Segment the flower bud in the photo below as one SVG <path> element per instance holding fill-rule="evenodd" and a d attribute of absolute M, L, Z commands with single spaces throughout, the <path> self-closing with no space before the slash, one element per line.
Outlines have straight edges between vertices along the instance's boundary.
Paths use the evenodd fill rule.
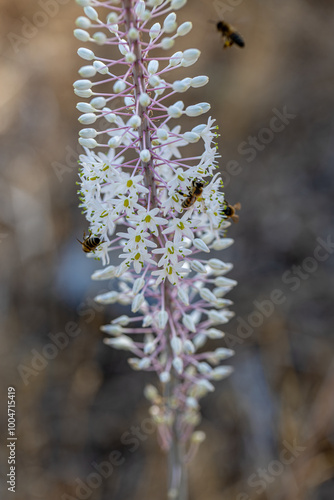
<path fill-rule="evenodd" d="M 174 104 L 174 105 L 169 106 L 168 110 L 167 111 L 169 116 L 173 118 L 180 118 L 178 117 L 182 116 L 182 111 L 179 107 Z"/>
<path fill-rule="evenodd" d="M 159 128 L 157 131 L 157 137 L 162 141 L 167 141 L 169 135 L 167 130 L 162 128 Z"/>
<path fill-rule="evenodd" d="M 90 105 L 94 108 L 97 109 L 101 109 L 105 107 L 106 103 L 106 99 L 103 97 L 95 97 L 90 101 Z"/>
<path fill-rule="evenodd" d="M 150 61 L 149 61 L 147 69 L 149 74 L 151 75 L 156 74 L 159 68 L 159 64 L 158 60 L 152 60 Z"/>
<path fill-rule="evenodd" d="M 107 24 L 118 24 L 119 20 L 119 17 L 116 12 L 110 12 L 107 17 Z"/>
<path fill-rule="evenodd" d="M 86 78 L 92 77 L 96 75 L 96 71 L 95 67 L 91 65 L 87 65 L 80 68 L 78 72 L 81 77 Z"/>
<path fill-rule="evenodd" d="M 185 354 L 191 355 L 195 353 L 195 347 L 193 343 L 188 339 L 184 342 L 184 344 L 183 349 Z"/>
<path fill-rule="evenodd" d="M 186 314 L 183 314 L 182 321 L 183 325 L 190 331 L 195 333 L 196 331 L 196 326 L 191 316 Z"/>
<path fill-rule="evenodd" d="M 77 80 L 77 81 L 73 83 L 73 87 L 78 90 L 87 90 L 91 88 L 92 84 L 93 83 L 89 80 L 87 79 L 83 79 L 81 80 Z"/>
<path fill-rule="evenodd" d="M 92 7 L 90 6 L 86 6 L 84 9 L 84 11 L 87 17 L 92 20 L 94 21 L 98 21 L 99 19 L 97 11 Z"/>
<path fill-rule="evenodd" d="M 129 324 L 130 320 L 129 316 L 125 315 L 122 315 L 117 318 L 113 320 L 112 319 L 112 324 L 115 324 L 125 326 Z"/>
<path fill-rule="evenodd" d="M 207 103 L 198 103 L 200 104 L 188 106 L 185 111 L 185 114 L 188 116 L 193 117 L 198 116 L 206 112 L 210 109 L 210 105 Z"/>
<path fill-rule="evenodd" d="M 202 274 L 206 274 L 207 272 L 205 266 L 200 262 L 196 260 L 192 260 L 190 264 L 191 269 L 194 271 Z"/>
<path fill-rule="evenodd" d="M 209 79 L 208 77 L 203 75 L 204 76 L 199 76 L 192 78 L 192 80 L 191 87 L 196 88 L 202 87 L 208 83 Z"/>
<path fill-rule="evenodd" d="M 181 64 L 183 67 L 187 67 L 195 63 L 198 59 L 200 55 L 200 51 L 197 49 L 188 49 L 183 52 L 183 55 L 181 63 Z"/>
<path fill-rule="evenodd" d="M 205 331 L 206 336 L 211 339 L 219 339 L 224 337 L 225 335 L 224 333 L 219 330 L 215 328 L 209 328 L 209 329 Z"/>
<path fill-rule="evenodd" d="M 163 310 L 159 312 L 158 317 L 158 327 L 162 330 L 166 327 L 168 320 L 168 313 L 164 310 Z"/>
<path fill-rule="evenodd" d="M 235 241 L 231 238 L 224 238 L 216 240 L 215 240 L 213 244 L 212 243 L 212 248 L 217 251 L 219 251 L 227 248 L 233 244 L 234 242 Z"/>
<path fill-rule="evenodd" d="M 114 136 L 110 138 L 108 142 L 108 146 L 111 148 L 118 148 L 122 141 L 122 137 L 120 136 Z"/>
<path fill-rule="evenodd" d="M 126 85 L 124 81 L 119 80 L 115 82 L 113 86 L 113 89 L 116 95 L 117 94 L 122 92 L 126 89 Z"/>
<path fill-rule="evenodd" d="M 108 266 L 104 268 L 96 271 L 95 271 L 91 277 L 94 280 L 101 280 L 110 279 L 114 277 L 115 275 L 115 266 Z"/>
<path fill-rule="evenodd" d="M 81 16 L 77 18 L 75 22 L 76 26 L 80 29 L 86 30 L 87 29 L 91 26 L 91 21 L 87 18 L 83 16 Z"/>
<path fill-rule="evenodd" d="M 172 87 L 174 91 L 182 93 L 183 92 L 187 91 L 190 87 L 192 79 L 190 78 L 184 78 L 184 79 L 180 81 L 178 80 L 173 83 Z"/>
<path fill-rule="evenodd" d="M 95 42 L 99 45 L 104 45 L 107 39 L 107 37 L 105 33 L 101 32 L 95 32 L 92 37 Z"/>
<path fill-rule="evenodd" d="M 125 335 L 122 335 L 122 336 L 114 338 L 108 339 L 110 338 L 104 339 L 104 343 L 116 349 L 124 350 L 135 351 L 136 347 L 135 344 L 131 338 Z"/>
<path fill-rule="evenodd" d="M 170 373 L 165 371 L 163 372 L 159 375 L 160 382 L 161 381 L 163 383 L 167 383 L 169 382 L 171 377 L 170 378 Z"/>
<path fill-rule="evenodd" d="M 131 311 L 134 313 L 138 311 L 144 302 L 145 298 L 143 293 L 136 295 L 132 303 Z"/>
<path fill-rule="evenodd" d="M 181 63 L 183 56 L 183 52 L 179 51 L 174 54 L 173 54 L 169 60 L 169 64 L 172 68 L 173 67 Z"/>
<path fill-rule="evenodd" d="M 184 304 L 187 306 L 189 305 L 189 298 L 188 294 L 185 289 L 180 287 L 178 290 L 178 296 L 183 303 Z"/>
<path fill-rule="evenodd" d="M 187 0 L 171 0 L 171 9 L 177 10 L 183 7 L 187 2 Z"/>
<path fill-rule="evenodd" d="M 151 40 L 153 40 L 158 37 L 161 31 L 161 27 L 160 23 L 156 23 L 150 28 L 149 35 Z"/>
<path fill-rule="evenodd" d="M 178 374 L 182 374 L 183 370 L 183 362 L 181 358 L 179 357 L 175 357 L 173 360 L 172 364 L 174 368 Z"/>
<path fill-rule="evenodd" d="M 144 163 L 148 163 L 149 162 L 151 158 L 151 154 L 149 150 L 147 149 L 143 149 L 140 153 L 140 158 Z"/>
<path fill-rule="evenodd" d="M 75 38 L 76 38 L 81 41 L 86 42 L 90 40 L 90 34 L 86 31 L 82 29 L 76 29 L 73 31 Z"/>
<path fill-rule="evenodd" d="M 82 7 L 85 7 L 90 5 L 91 1 L 92 0 L 76 0 L 76 3 Z"/>
<path fill-rule="evenodd" d="M 136 61 L 136 57 L 134 53 L 132 52 L 127 52 L 125 56 L 125 60 L 126 62 L 131 64 Z"/>
<path fill-rule="evenodd" d="M 93 94 L 92 90 L 90 89 L 86 90 L 82 90 L 74 89 L 74 93 L 78 96 L 84 98 L 90 98 Z"/>
<path fill-rule="evenodd" d="M 203 300 L 215 304 L 215 303 L 217 300 L 216 296 L 208 289 L 206 288 L 202 288 L 199 292 L 199 294 Z"/>
<path fill-rule="evenodd" d="M 173 337 L 171 341 L 171 346 L 173 351 L 176 356 L 178 356 L 182 353 L 183 349 L 183 344 L 180 338 L 176 337 Z"/>
<path fill-rule="evenodd" d="M 139 97 L 139 100 L 140 104 L 144 107 L 146 107 L 150 104 L 151 100 L 147 93 L 141 93 Z"/>
<path fill-rule="evenodd" d="M 233 287 L 237 285 L 237 281 L 235 280 L 220 276 L 220 277 L 215 278 L 214 283 L 216 286 L 221 287 L 225 287 L 225 286 L 229 287 Z"/>
<path fill-rule="evenodd" d="M 188 34 L 191 31 L 192 27 L 192 23 L 190 22 L 185 22 L 179 26 L 177 30 L 177 35 L 180 36 L 184 36 Z"/>
<path fill-rule="evenodd" d="M 201 444 L 206 438 L 206 434 L 202 431 L 196 431 L 194 432 L 193 432 L 191 437 L 191 441 L 196 444 Z"/>
<path fill-rule="evenodd" d="M 193 241 L 193 245 L 198 249 L 204 252 L 209 253 L 210 253 L 210 251 L 206 244 L 204 243 L 202 239 L 198 238 L 195 238 Z"/>
<path fill-rule="evenodd" d="M 76 107 L 81 113 L 88 113 L 93 112 L 95 111 L 91 104 L 85 102 L 81 102 L 77 104 Z"/>
<path fill-rule="evenodd" d="M 175 44 L 175 40 L 173 38 L 165 37 L 161 40 L 161 47 L 163 50 L 167 50 L 171 48 Z"/>
<path fill-rule="evenodd" d="M 229 366 L 219 366 L 221 367 L 217 367 L 212 370 L 210 375 L 210 379 L 215 380 L 221 380 L 225 378 L 230 375 L 233 371 L 233 367 Z"/>
<path fill-rule="evenodd" d="M 119 293 L 115 291 L 110 291 L 103 294 L 101 294 L 95 297 L 94 300 L 99 303 L 104 304 L 109 304 L 114 303 L 118 300 L 119 296 Z"/>
<path fill-rule="evenodd" d="M 151 85 L 154 89 L 154 87 L 158 87 L 160 85 L 161 81 L 160 77 L 156 75 L 152 75 L 149 79 L 148 81 L 149 85 Z"/>
<path fill-rule="evenodd" d="M 94 52 L 88 49 L 84 48 L 79 48 L 77 52 L 80 57 L 87 60 L 91 60 L 95 59 L 95 55 Z"/>
<path fill-rule="evenodd" d="M 109 71 L 107 66 L 101 61 L 97 60 L 95 60 L 93 64 L 93 65 L 97 71 L 101 74 L 108 74 Z"/>
<path fill-rule="evenodd" d="M 100 328 L 101 331 L 110 335 L 118 336 L 122 335 L 123 331 L 123 329 L 122 327 L 118 325 L 113 325 L 110 324 L 106 325 L 102 325 Z"/>
<path fill-rule="evenodd" d="M 97 116 L 93 113 L 84 113 L 86 114 L 82 114 L 78 119 L 79 122 L 85 125 L 95 123 Z"/>
<path fill-rule="evenodd" d="M 98 144 L 96 140 L 91 138 L 84 138 L 80 137 L 78 141 L 80 145 L 89 149 L 92 149 L 98 146 Z"/>
<path fill-rule="evenodd" d="M 139 37 L 139 33 L 137 29 L 133 27 L 129 29 L 128 34 L 129 39 L 132 41 L 138 40 Z"/>

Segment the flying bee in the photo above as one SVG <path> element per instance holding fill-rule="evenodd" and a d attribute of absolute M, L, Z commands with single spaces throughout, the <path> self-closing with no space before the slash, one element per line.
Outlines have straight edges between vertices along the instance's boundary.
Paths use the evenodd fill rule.
<path fill-rule="evenodd" d="M 234 205 L 233 206 L 228 204 L 229 203 L 225 201 L 225 203 L 224 207 L 221 212 L 225 217 L 230 218 L 236 223 L 239 221 L 239 217 L 236 213 L 236 210 L 240 210 L 241 209 L 241 205 L 239 202 Z"/>
<path fill-rule="evenodd" d="M 239 33 L 235 31 L 235 28 L 229 24 L 224 21 L 219 21 L 216 25 L 218 31 L 220 31 L 222 35 L 222 37 L 224 41 L 224 48 L 228 48 L 234 44 L 238 45 L 240 47 L 244 47 L 245 43 L 243 39 Z"/>
<path fill-rule="evenodd" d="M 77 240 L 82 246 L 82 250 L 86 253 L 88 253 L 95 250 L 100 243 L 102 243 L 100 238 L 98 237 L 89 235 L 88 237 L 85 237 L 85 233 L 84 231 L 83 237 L 83 241 Z"/>
<path fill-rule="evenodd" d="M 180 191 L 176 191 L 180 194 L 186 197 L 186 199 L 182 202 L 181 206 L 186 209 L 192 206 L 198 199 L 201 195 L 202 195 L 204 186 L 204 182 L 200 180 L 195 178 L 195 180 L 194 178 L 190 187 L 188 187 L 188 194 L 184 194 L 184 193 Z"/>

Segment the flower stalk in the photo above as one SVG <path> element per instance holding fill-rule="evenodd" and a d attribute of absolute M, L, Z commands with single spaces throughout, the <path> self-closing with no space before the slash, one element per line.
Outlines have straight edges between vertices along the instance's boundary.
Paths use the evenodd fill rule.
<path fill-rule="evenodd" d="M 132 353 L 129 362 L 133 369 L 156 372 L 162 388 L 149 385 L 144 392 L 151 404 L 150 413 L 156 425 L 160 444 L 169 455 L 168 496 L 177 500 L 187 500 L 187 481 L 186 466 L 205 435 L 195 429 L 200 422 L 199 399 L 215 389 L 212 382 L 228 376 L 233 368 L 219 364 L 234 354 L 232 350 L 220 347 L 208 352 L 202 350 L 207 340 L 223 338 L 224 334 L 217 326 L 228 322 L 233 315 L 229 308 L 232 303 L 225 296 L 237 282 L 224 276 L 233 267 L 211 253 L 223 250 L 234 242 L 225 235 L 230 223 L 223 212 L 224 200 L 221 177 L 217 171 L 218 155 L 215 140 L 218 131 L 211 117 L 183 132 L 175 121 L 184 115 L 193 120 L 210 110 L 210 104 L 203 102 L 186 105 L 178 96 L 191 88 L 199 88 L 209 81 L 204 74 L 175 80 L 170 76 L 180 68 L 190 68 L 201 54 L 198 49 L 191 48 L 169 54 L 176 39 L 189 33 L 192 27 L 190 21 L 178 25 L 176 11 L 186 4 L 185 0 L 77 0 L 86 14 L 77 19 L 74 34 L 79 40 L 108 48 L 110 57 L 100 57 L 90 48 L 80 47 L 78 55 L 91 63 L 79 69 L 81 79 L 74 82 L 74 91 L 78 96 L 90 100 L 78 103 L 77 108 L 81 113 L 79 120 L 85 127 L 80 132 L 79 142 L 86 152 L 80 156 L 80 192 L 81 205 L 88 221 L 91 234 L 100 238 L 101 244 L 92 255 L 101 259 L 104 266 L 92 275 L 94 280 L 108 280 L 111 290 L 96 296 L 95 301 L 105 304 L 120 303 L 125 313 L 100 328 L 109 336 L 104 342 L 117 349 L 124 349 Z M 190 151 L 195 143 L 202 144 L 203 152 L 199 155 Z"/>

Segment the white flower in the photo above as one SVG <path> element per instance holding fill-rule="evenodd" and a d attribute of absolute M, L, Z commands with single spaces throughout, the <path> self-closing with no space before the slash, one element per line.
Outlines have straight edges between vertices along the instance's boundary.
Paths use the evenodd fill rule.
<path fill-rule="evenodd" d="M 156 287 L 167 278 L 172 285 L 176 285 L 179 281 L 179 279 L 182 279 L 189 271 L 182 261 L 175 264 L 168 264 L 158 270 L 152 272 L 152 276 L 156 276 L 157 278 L 154 286 Z"/>
<path fill-rule="evenodd" d="M 233 266 L 224 262 L 222 254 L 213 253 L 228 247 L 234 241 L 224 235 L 229 224 L 222 215 L 224 200 L 221 176 L 217 171 L 219 155 L 215 143 L 217 132 L 215 122 L 211 117 L 199 124 L 197 120 L 181 133 L 181 125 L 173 121 L 185 116 L 196 117 L 210 110 L 210 103 L 179 98 L 190 89 L 199 89 L 208 82 L 208 77 L 183 74 L 179 81 L 172 77 L 174 69 L 190 67 L 197 61 L 201 51 L 193 47 L 170 55 L 158 49 L 169 50 L 181 36 L 185 36 L 193 25 L 186 21 L 179 26 L 175 12 L 185 4 L 185 0 L 138 0 L 126 6 L 119 0 L 109 0 L 106 20 L 99 10 L 103 3 L 90 0 L 76 0 L 84 8 L 85 16 L 78 17 L 74 34 L 81 42 L 95 43 L 96 53 L 84 47 L 78 50 L 79 56 L 88 62 L 79 69 L 80 78 L 74 83 L 74 91 L 84 102 L 78 103 L 79 122 L 83 124 L 79 140 L 84 149 L 79 162 L 80 188 L 80 204 L 89 226 L 89 234 L 100 239 L 100 243 L 87 257 L 100 258 L 105 266 L 111 257 L 114 264 L 94 272 L 93 280 L 113 280 L 109 288 L 95 298 L 98 303 L 122 305 L 122 316 L 101 328 L 109 337 L 106 341 L 107 345 L 135 353 L 128 361 L 134 370 L 155 370 L 167 390 L 164 399 L 156 390 L 151 412 L 169 446 L 174 424 L 180 429 L 187 429 L 187 441 L 200 418 L 198 399 L 214 389 L 209 380 L 219 380 L 231 373 L 231 368 L 216 366 L 233 352 L 227 349 L 205 352 L 203 348 L 208 339 L 220 339 L 223 335 L 218 326 L 227 322 L 234 314 L 226 308 L 232 303 L 224 297 L 236 282 L 223 277 Z M 107 54 L 111 46 L 118 48 L 118 61 Z M 196 180 L 203 183 L 202 188 L 196 187 Z"/>
<path fill-rule="evenodd" d="M 170 219 L 169 224 L 167 228 L 163 230 L 163 234 L 173 234 L 174 243 L 180 243 L 185 236 L 192 240 L 194 239 L 194 235 L 192 229 L 194 225 L 193 220 L 189 219 L 189 215 L 186 211 L 185 213 L 180 219 L 174 218 L 175 219 Z"/>
<path fill-rule="evenodd" d="M 160 213 L 159 209 L 157 208 L 147 211 L 142 208 L 138 210 L 137 214 L 133 215 L 131 220 L 138 225 L 138 230 L 142 230 L 146 229 L 156 236 L 160 235 L 158 231 L 160 225 L 161 226 L 166 225 L 167 223 L 166 218 L 158 217 L 157 214 Z"/>
<path fill-rule="evenodd" d="M 175 242 L 167 241 L 164 248 L 157 248 L 152 251 L 152 253 L 161 254 L 161 257 L 158 263 L 158 266 L 169 266 L 170 264 L 175 265 L 182 259 L 186 256 L 192 253 L 191 250 L 185 248 L 182 242 L 177 243 Z"/>

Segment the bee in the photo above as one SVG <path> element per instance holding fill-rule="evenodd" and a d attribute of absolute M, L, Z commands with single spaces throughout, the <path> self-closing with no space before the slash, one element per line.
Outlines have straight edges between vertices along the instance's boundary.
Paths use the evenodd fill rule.
<path fill-rule="evenodd" d="M 233 205 L 229 205 L 227 201 L 225 201 L 225 205 L 221 212 L 225 217 L 230 218 L 236 223 L 239 221 L 239 216 L 235 213 L 236 211 L 241 209 L 241 205 L 239 202 L 232 206 Z"/>
<path fill-rule="evenodd" d="M 243 39 L 239 33 L 235 31 L 234 27 L 224 21 L 219 21 L 216 25 L 218 31 L 220 31 L 222 35 L 222 37 L 224 41 L 224 48 L 230 47 L 234 44 L 238 45 L 240 47 L 244 47 L 245 43 Z"/>
<path fill-rule="evenodd" d="M 187 198 L 183 201 L 181 206 L 186 209 L 191 207 L 198 199 L 201 195 L 202 195 L 205 182 L 195 178 L 192 182 L 191 187 L 188 187 L 188 194 L 184 194 L 184 193 L 180 191 L 176 191 L 180 194 L 186 197 Z"/>
<path fill-rule="evenodd" d="M 77 240 L 82 246 L 82 250 L 86 253 L 88 253 L 95 250 L 100 243 L 102 243 L 100 238 L 98 237 L 89 235 L 88 237 L 85 237 L 85 233 L 84 231 L 83 237 L 83 241 Z"/>

